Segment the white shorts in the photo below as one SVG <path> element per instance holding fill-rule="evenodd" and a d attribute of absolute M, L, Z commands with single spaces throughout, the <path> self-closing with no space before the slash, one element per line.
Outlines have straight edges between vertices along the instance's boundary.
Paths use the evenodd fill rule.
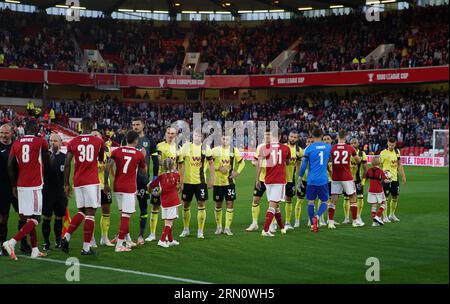
<path fill-rule="evenodd" d="M 331 184 L 331 194 L 343 194 L 341 193 L 345 192 L 345 194 L 350 195 L 354 194 L 356 191 L 356 189 L 354 181 L 332 181 Z"/>
<path fill-rule="evenodd" d="M 87 186 L 83 186 L 74 188 L 75 198 L 77 206 L 77 208 L 99 208 L 101 200 L 100 185 L 85 185 Z"/>
<path fill-rule="evenodd" d="M 283 201 L 284 203 L 285 199 L 285 184 L 266 184 L 266 192 L 268 201 L 278 202 Z"/>
<path fill-rule="evenodd" d="M 178 217 L 178 206 L 172 206 L 174 207 L 162 208 L 161 218 L 164 220 L 168 219 L 166 220 L 177 219 Z"/>
<path fill-rule="evenodd" d="M 386 201 L 385 193 L 383 192 L 379 193 L 375 193 L 369 192 L 368 195 L 367 199 L 368 203 L 373 204 L 381 203 Z"/>
<path fill-rule="evenodd" d="M 18 202 L 19 214 L 23 214 L 24 216 L 41 215 L 42 213 L 42 189 L 32 189 L 18 188 Z"/>
<path fill-rule="evenodd" d="M 136 194 L 134 193 L 115 193 L 116 200 L 118 204 L 118 207 L 122 212 L 131 214 L 136 212 L 135 204 L 136 200 Z"/>

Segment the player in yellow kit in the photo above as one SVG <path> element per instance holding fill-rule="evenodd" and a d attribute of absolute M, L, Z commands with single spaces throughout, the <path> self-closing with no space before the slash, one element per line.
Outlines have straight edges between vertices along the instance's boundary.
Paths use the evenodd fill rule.
<path fill-rule="evenodd" d="M 402 178 L 402 183 L 405 184 L 406 182 L 406 176 L 403 167 L 401 163 L 401 157 L 400 150 L 396 146 L 397 142 L 395 138 L 392 137 L 388 139 L 387 148 L 380 153 L 380 160 L 383 171 L 389 171 L 392 177 L 391 179 L 391 183 L 384 183 L 383 186 L 385 194 L 387 200 L 391 195 L 390 208 L 390 213 L 388 218 L 387 213 L 387 205 L 384 214 L 383 222 L 400 221 L 396 216 L 395 212 L 397 208 L 400 186 L 398 178 L 398 174 L 400 173 Z"/>
<path fill-rule="evenodd" d="M 109 240 L 110 216 L 110 207 L 112 202 L 111 193 L 105 194 L 103 190 L 104 188 L 104 170 L 109 158 L 111 154 L 112 141 L 108 137 L 108 139 L 105 143 L 106 145 L 104 161 L 98 161 L 98 171 L 100 183 L 101 202 L 101 206 L 102 212 L 100 221 L 101 233 L 100 245 L 109 246 L 109 247 L 116 246 Z M 102 139 L 102 135 L 97 131 L 93 131 L 92 134 Z M 91 246 L 96 247 L 95 240 L 93 236 Z"/>
<path fill-rule="evenodd" d="M 297 177 L 301 163 L 301 158 L 303 154 L 303 150 L 297 145 L 299 136 L 297 131 L 292 131 L 289 133 L 287 146 L 288 146 L 291 152 L 291 158 L 288 165 L 286 167 L 286 178 L 287 182 L 285 192 L 285 213 L 286 211 L 285 228 L 287 230 L 294 229 L 290 222 L 291 217 L 292 213 L 292 199 L 295 195 L 296 189 L 295 181 L 297 180 Z"/>
<path fill-rule="evenodd" d="M 213 189 L 213 198 L 216 204 L 215 215 L 217 228 L 215 234 L 219 234 L 223 233 L 230 236 L 234 234 L 230 230 L 233 218 L 233 204 L 236 199 L 236 195 L 235 180 L 245 167 L 245 162 L 237 148 L 232 146 L 230 136 L 222 136 L 222 140 L 221 145 L 212 149 L 212 153 L 214 161 L 215 177 L 215 181 Z M 227 206 L 225 218 L 225 229 L 222 228 L 222 204 L 225 199 Z"/>
<path fill-rule="evenodd" d="M 300 185 L 299 183 L 297 186 L 297 200 L 295 208 L 295 215 L 294 213 L 295 221 L 294 228 L 296 228 L 300 227 L 300 221 L 302 209 L 302 204 L 305 198 L 306 194 L 307 180 L 308 172 L 308 168 L 307 168 Z M 309 146 L 313 141 L 313 137 L 308 137 L 306 141 L 306 146 L 305 148 Z M 300 150 L 300 160 L 303 156 L 304 150 Z"/>
<path fill-rule="evenodd" d="M 157 144 L 156 150 L 157 150 L 159 164 L 158 175 L 164 174 L 164 167 L 163 169 L 164 160 L 170 158 L 176 163 L 178 154 L 175 139 L 177 135 L 177 131 L 174 127 L 170 127 L 166 129 L 165 140 Z M 144 241 L 150 242 L 156 239 L 156 231 L 159 211 L 161 206 L 160 197 L 156 195 L 152 195 L 151 199 L 152 209 L 150 221 L 150 232 L 149 236 Z"/>
<path fill-rule="evenodd" d="M 260 182 L 260 187 L 259 189 L 255 186 L 253 194 L 252 205 L 252 222 L 250 226 L 245 230 L 248 232 L 254 231 L 258 231 L 258 220 L 260 212 L 260 203 L 261 199 L 265 192 L 266 188 L 264 183 L 266 171 L 265 170 L 265 161 L 263 161 L 261 165 Z M 260 151 L 263 146 L 270 143 L 270 139 L 271 133 L 269 132 L 265 132 L 264 137 L 264 143 L 259 145 L 258 146 L 255 153 L 253 163 L 254 167 L 257 164 L 260 156 Z"/>
<path fill-rule="evenodd" d="M 350 143 L 355 149 L 357 154 L 362 161 L 358 164 L 352 156 L 351 159 L 351 167 L 353 178 L 355 182 L 357 197 L 357 209 L 358 207 L 357 216 L 357 221 L 362 222 L 361 215 L 363 209 L 364 203 L 364 194 L 365 176 L 368 169 L 367 159 L 367 155 L 364 151 L 360 150 L 359 141 L 357 138 L 352 138 Z"/>
<path fill-rule="evenodd" d="M 181 174 L 182 181 L 182 199 L 184 203 L 184 211 L 183 215 L 184 229 L 179 237 L 185 237 L 190 234 L 189 227 L 191 215 L 190 211 L 191 204 L 194 194 L 198 203 L 198 211 L 197 215 L 198 227 L 197 238 L 204 239 L 204 228 L 206 217 L 206 210 L 205 203 L 208 199 L 208 189 L 212 188 L 215 182 L 214 167 L 214 163 L 210 147 L 202 143 L 202 135 L 201 131 L 194 131 L 193 138 L 193 142 L 187 142 L 181 147 L 178 159 L 179 170 Z M 208 184 L 206 180 L 206 168 L 210 170 L 210 178 Z"/>

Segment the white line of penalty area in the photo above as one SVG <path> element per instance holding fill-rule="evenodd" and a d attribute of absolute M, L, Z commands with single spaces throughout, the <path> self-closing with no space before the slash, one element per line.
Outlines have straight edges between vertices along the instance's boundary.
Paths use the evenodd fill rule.
<path fill-rule="evenodd" d="M 76 265 L 78 265 L 81 267 L 91 268 L 117 272 L 132 274 L 140 276 L 160 278 L 169 280 L 182 282 L 196 284 L 214 284 L 209 282 L 208 282 L 189 279 L 165 275 L 144 272 L 117 268 L 104 266 L 94 265 L 80 263 Z M 47 258 L 35 258 L 31 260 L 35 260 L 66 265 L 66 261 L 59 260 Z M 18 255 L 18 257 L 23 258 L 31 259 L 31 257 L 27 255 Z M 73 264 L 69 265 L 73 267 Z"/>

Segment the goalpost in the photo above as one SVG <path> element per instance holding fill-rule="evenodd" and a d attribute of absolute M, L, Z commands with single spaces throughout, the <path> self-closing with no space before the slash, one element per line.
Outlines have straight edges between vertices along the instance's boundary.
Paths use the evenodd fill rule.
<path fill-rule="evenodd" d="M 433 138 L 432 142 L 433 144 L 433 148 L 431 151 L 431 156 L 434 157 L 442 157 L 443 159 L 443 163 L 446 168 L 449 164 L 449 130 L 447 129 L 437 129 L 433 130 Z M 433 166 L 436 166 L 437 162 L 433 160 Z"/>

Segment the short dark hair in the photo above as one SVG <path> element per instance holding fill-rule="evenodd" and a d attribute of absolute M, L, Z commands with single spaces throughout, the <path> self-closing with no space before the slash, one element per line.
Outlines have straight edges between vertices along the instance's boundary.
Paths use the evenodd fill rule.
<path fill-rule="evenodd" d="M 329 136 L 331 139 L 332 137 L 330 133 L 325 133 L 325 135 L 324 133 L 322 137 Z"/>
<path fill-rule="evenodd" d="M 392 143 L 396 143 L 397 141 L 395 137 L 389 137 L 388 142 Z"/>
<path fill-rule="evenodd" d="M 145 123 L 143 118 L 139 117 L 134 117 L 136 118 L 132 118 L 132 122 L 135 121 L 139 121 L 144 124 Z"/>
<path fill-rule="evenodd" d="M 338 133 L 338 137 L 341 139 L 345 139 L 347 135 L 347 131 L 343 130 L 340 130 Z"/>
<path fill-rule="evenodd" d="M 288 133 L 291 134 L 298 135 L 299 134 L 297 130 L 292 130 Z"/>
<path fill-rule="evenodd" d="M 139 134 L 137 132 L 133 131 L 128 131 L 126 135 L 126 138 L 127 144 L 131 144 L 135 142 L 139 138 Z"/>
<path fill-rule="evenodd" d="M 26 135 L 34 135 L 38 132 L 39 128 L 37 121 L 33 119 L 31 119 L 27 121 L 24 129 Z"/>
<path fill-rule="evenodd" d="M 93 130 L 94 124 L 95 123 L 93 118 L 88 116 L 82 118 L 81 125 L 83 130 L 87 130 L 89 131 Z"/>
<path fill-rule="evenodd" d="M 312 136 L 315 138 L 321 138 L 322 136 L 322 130 L 319 128 L 314 128 L 312 131 Z"/>

